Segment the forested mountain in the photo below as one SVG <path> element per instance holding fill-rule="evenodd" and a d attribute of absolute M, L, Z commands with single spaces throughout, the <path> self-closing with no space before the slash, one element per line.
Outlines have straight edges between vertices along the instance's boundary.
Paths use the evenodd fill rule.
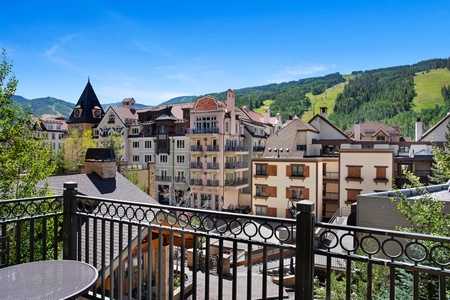
<path fill-rule="evenodd" d="M 413 103 L 416 93 L 414 82 L 415 73 L 428 72 L 433 69 L 446 68 L 450 70 L 450 58 L 448 59 L 436 59 L 424 61 L 410 66 L 402 66 L 372 70 L 363 72 L 353 72 L 354 76 L 344 88 L 343 92 L 337 96 L 333 112 L 329 117 L 330 121 L 338 127 L 344 130 L 352 126 L 356 119 L 361 122 L 376 121 L 389 125 L 394 123 L 400 126 L 402 133 L 406 136 L 412 136 L 414 128 L 414 123 L 417 118 L 421 118 L 426 127 L 433 125 L 445 116 L 450 105 L 450 100 L 449 96 L 450 86 L 444 86 L 441 91 L 444 101 L 443 103 L 436 103 L 434 107 L 417 110 Z"/>
<path fill-rule="evenodd" d="M 38 117 L 44 114 L 48 114 L 66 117 L 67 118 L 70 114 L 75 104 L 67 102 L 63 100 L 57 99 L 52 97 L 38 98 L 30 100 L 18 95 L 13 95 L 12 99 L 18 102 L 22 107 L 27 108 L 32 112 L 33 116 Z"/>
<path fill-rule="evenodd" d="M 311 103 L 306 94 L 311 93 L 315 95 L 322 93 L 328 88 L 346 81 L 344 77 L 339 73 L 335 73 L 324 76 L 309 78 L 277 84 L 272 84 L 261 86 L 239 89 L 234 90 L 236 94 L 236 106 L 247 106 L 252 109 L 263 106 L 263 101 L 268 100 L 275 100 L 270 106 L 272 115 L 279 113 L 283 119 L 296 115 L 300 116 L 311 107 Z M 220 100 L 226 100 L 226 92 L 209 94 L 215 96 Z"/>

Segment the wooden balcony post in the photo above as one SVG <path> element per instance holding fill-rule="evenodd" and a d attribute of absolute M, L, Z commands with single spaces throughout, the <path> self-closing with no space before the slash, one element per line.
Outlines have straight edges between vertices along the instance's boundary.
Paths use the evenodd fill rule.
<path fill-rule="evenodd" d="M 76 217 L 75 213 L 77 208 L 76 198 L 76 194 L 77 182 L 64 182 L 63 203 L 63 259 L 76 260 L 76 246 L 77 226 Z"/>
<path fill-rule="evenodd" d="M 312 300 L 314 292 L 314 242 L 315 232 L 314 225 L 315 219 L 314 206 L 314 202 L 307 200 L 304 200 L 297 202 L 296 229 L 296 260 L 295 273 L 296 277 L 295 292 L 295 300 Z"/>

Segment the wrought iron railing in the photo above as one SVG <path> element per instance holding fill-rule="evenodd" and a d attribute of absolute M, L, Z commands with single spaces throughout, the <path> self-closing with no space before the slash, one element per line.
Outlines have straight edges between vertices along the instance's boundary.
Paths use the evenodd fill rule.
<path fill-rule="evenodd" d="M 383 288 L 388 299 L 404 298 L 421 299 L 425 281 L 435 283 L 438 295 L 442 299 L 449 297 L 450 259 L 450 238 L 315 222 L 313 201 L 298 201 L 296 219 L 286 219 L 134 202 L 132 196 L 126 201 L 106 199 L 77 195 L 75 183 L 66 183 L 63 195 L 48 197 L 0 201 L 0 235 L 9 235 L 11 239 L 11 265 L 36 260 L 73 259 L 90 263 L 99 269 L 99 280 L 85 298 L 102 298 L 171 299 L 176 297 L 198 299 L 278 298 L 286 297 L 285 285 L 291 285 L 297 299 L 312 299 L 322 292 L 325 299 L 334 299 L 336 291 L 332 282 L 344 284 L 344 297 L 350 299 L 355 297 L 369 299 L 375 298 Z M 324 285 L 315 285 L 315 269 L 323 270 L 319 279 Z M 409 276 L 400 296 L 401 274 Z M 269 263 L 280 271 L 274 276 L 268 269 Z M 378 284 L 380 271 L 387 282 L 384 286 Z M 284 268 L 286 259 L 290 260 L 291 268 Z M 364 285 L 363 289 L 354 287 L 356 283 Z M 270 280 L 278 282 L 275 286 Z M 337 277 L 333 273 L 343 274 Z"/>

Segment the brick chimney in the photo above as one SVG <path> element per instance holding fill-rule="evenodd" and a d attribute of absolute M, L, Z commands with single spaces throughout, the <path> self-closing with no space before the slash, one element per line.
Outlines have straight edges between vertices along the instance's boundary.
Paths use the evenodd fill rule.
<path fill-rule="evenodd" d="M 116 176 L 116 166 L 115 155 L 113 149 L 107 148 L 89 148 L 86 153 L 85 160 L 85 164 L 84 168 L 86 174 L 90 174 L 94 172 L 104 179 L 115 178 Z"/>
<path fill-rule="evenodd" d="M 320 107 L 320 117 L 321 115 L 324 119 L 328 119 L 327 108 L 328 107 Z"/>

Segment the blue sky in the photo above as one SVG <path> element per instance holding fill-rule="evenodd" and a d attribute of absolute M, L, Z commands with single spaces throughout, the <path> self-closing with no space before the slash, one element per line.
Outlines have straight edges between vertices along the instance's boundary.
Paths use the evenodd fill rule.
<path fill-rule="evenodd" d="M 336 72 L 347 74 L 356 70 L 366 70 L 413 63 L 432 58 L 448 58 L 450 54 L 450 1 L 383 1 L 193 1 L 44 1 L 26 1 L 16 0 L 2 3 L 2 16 L 0 20 L 0 47 L 5 48 L 19 82 L 16 94 L 29 99 L 50 96 L 74 103 L 78 100 L 89 78 L 101 103 L 120 102 L 123 98 L 132 97 L 140 104 L 155 105 L 174 97 L 184 95 L 201 95 L 209 93 L 325 75 Z"/>

